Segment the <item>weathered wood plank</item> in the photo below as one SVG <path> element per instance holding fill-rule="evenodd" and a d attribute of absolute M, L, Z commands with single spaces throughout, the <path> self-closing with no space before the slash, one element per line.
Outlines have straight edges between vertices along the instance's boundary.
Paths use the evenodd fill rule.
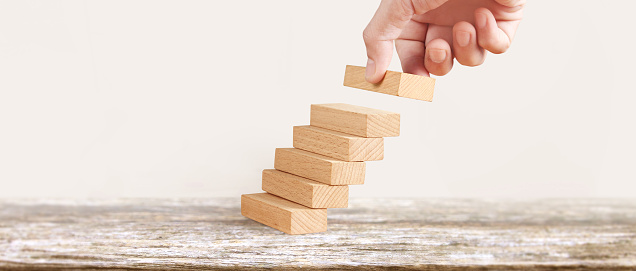
<path fill-rule="evenodd" d="M 119 200 L 0 200 L 0 269 L 58 270 L 79 269 L 87 270 L 132 268 L 147 270 L 230 270 L 234 268 L 292 270 L 296 268 L 344 270 L 360 269 L 373 270 L 389 267 L 396 270 L 636 270 L 636 200 L 557 200 L 523 201 L 444 200 L 350 199 L 350 209 L 330 209 L 329 232 L 304 235 L 288 235 L 241 216 L 238 197 L 229 199 L 194 199 L 180 200 L 158 199 Z"/>

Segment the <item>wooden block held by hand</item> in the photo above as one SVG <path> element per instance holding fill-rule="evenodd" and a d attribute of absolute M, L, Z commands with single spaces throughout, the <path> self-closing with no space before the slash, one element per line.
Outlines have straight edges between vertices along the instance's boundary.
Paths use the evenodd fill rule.
<path fill-rule="evenodd" d="M 356 88 L 403 97 L 432 102 L 435 83 L 435 79 L 430 77 L 423 76 L 391 71 L 387 71 L 383 80 L 376 84 L 372 84 L 366 81 L 365 76 L 365 67 L 347 65 L 345 71 L 344 86 Z"/>
<path fill-rule="evenodd" d="M 301 234 L 322 232 L 327 230 L 327 209 L 312 209 L 267 193 L 259 193 L 255 194 L 245 194 L 241 196 L 241 214 L 246 217 L 289 234 Z"/>
<path fill-rule="evenodd" d="M 317 182 L 298 176 L 273 169 L 265 169 L 262 174 L 262 189 L 269 193 L 311 208 L 347 208 L 348 204 L 349 186 L 333 186 Z"/>
<path fill-rule="evenodd" d="M 364 183 L 366 166 L 364 162 L 348 162 L 335 159 L 321 155 L 298 149 L 292 148 L 276 148 L 274 167 L 278 170 L 306 178 L 311 180 L 330 185 L 359 185 Z"/>
<path fill-rule="evenodd" d="M 400 114 L 392 112 L 364 107 L 339 103 L 331 104 L 317 104 L 311 105 L 311 114 L 310 125 L 363 137 L 394 137 L 399 136 L 400 128 Z"/>
<path fill-rule="evenodd" d="M 318 127 L 308 126 L 295 126 L 293 129 L 293 147 L 345 161 L 369 161 L 382 160 L 384 156 L 384 138 L 368 138 L 351 135 Z"/>

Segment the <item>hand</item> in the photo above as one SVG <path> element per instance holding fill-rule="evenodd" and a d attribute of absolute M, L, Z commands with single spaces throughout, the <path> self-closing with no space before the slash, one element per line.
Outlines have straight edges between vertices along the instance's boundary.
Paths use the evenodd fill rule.
<path fill-rule="evenodd" d="M 522 17 L 522 10 L 526 0 L 382 0 L 376 13 L 364 31 L 363 35 L 366 46 L 368 58 L 366 73 L 367 82 L 376 83 L 381 81 L 391 61 L 394 43 L 404 72 L 414 74 L 429 76 L 429 73 L 436 75 L 445 75 L 452 69 L 454 57 L 461 65 L 478 66 L 484 62 L 486 56 L 485 49 L 496 54 L 505 52 L 509 47 Z"/>

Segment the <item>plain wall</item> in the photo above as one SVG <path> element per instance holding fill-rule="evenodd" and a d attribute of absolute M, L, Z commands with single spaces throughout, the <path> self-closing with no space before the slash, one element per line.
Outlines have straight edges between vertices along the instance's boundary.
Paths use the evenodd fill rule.
<path fill-rule="evenodd" d="M 365 65 L 366 55 L 361 33 L 380 1 L 47 1 L 0 1 L 0 197 L 202 197 L 231 196 L 260 191 L 261 169 L 273 168 L 274 148 L 292 146 L 292 126 L 309 124 L 309 104 L 343 102 L 398 112 L 402 115 L 401 137 L 385 139 L 385 160 L 368 163 L 366 184 L 350 189 L 353 197 L 633 197 L 636 190 L 636 89 L 634 79 L 636 56 L 633 17 L 636 1 L 529 1 L 512 49 L 502 55 L 489 55 L 485 64 L 473 69 L 456 64 L 450 75 L 438 77 L 434 102 L 429 103 L 342 87 L 345 64 Z M 401 70 L 396 57 L 390 69 Z"/>

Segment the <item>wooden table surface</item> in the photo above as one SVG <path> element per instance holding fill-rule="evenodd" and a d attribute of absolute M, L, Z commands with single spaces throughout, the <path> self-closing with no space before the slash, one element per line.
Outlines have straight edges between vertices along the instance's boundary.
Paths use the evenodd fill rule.
<path fill-rule="evenodd" d="M 288 235 L 241 217 L 239 197 L 230 199 L 129 199 L 107 200 L 0 200 L 0 269 L 45 270 L 92 269 L 197 270 L 232 270 L 236 268 L 290 270 L 299 268 L 341 270 L 346 269 L 445 270 L 636 270 L 636 200 L 603 200 L 597 199 L 520 201 L 516 200 L 400 199 L 352 199 L 348 209 L 329 209 L 329 232 L 304 235 Z"/>

